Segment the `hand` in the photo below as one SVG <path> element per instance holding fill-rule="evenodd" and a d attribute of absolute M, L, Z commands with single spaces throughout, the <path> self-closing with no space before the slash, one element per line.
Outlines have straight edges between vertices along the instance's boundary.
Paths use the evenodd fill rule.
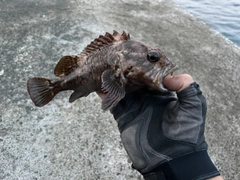
<path fill-rule="evenodd" d="M 179 179 L 189 180 L 194 179 L 205 179 L 215 177 L 220 174 L 211 161 L 207 153 L 207 144 L 204 137 L 204 129 L 206 114 L 206 103 L 201 91 L 190 75 L 184 74 L 176 76 L 167 76 L 163 81 L 164 86 L 171 91 L 176 91 L 178 99 L 171 93 L 151 92 L 147 90 L 141 90 L 127 94 L 125 98 L 115 107 L 111 111 L 118 124 L 121 135 L 122 142 L 133 164 L 133 167 L 139 171 L 143 175 L 145 179 L 159 179 L 163 178 L 172 180 Z M 98 93 L 100 97 L 104 97 L 104 93 Z"/>

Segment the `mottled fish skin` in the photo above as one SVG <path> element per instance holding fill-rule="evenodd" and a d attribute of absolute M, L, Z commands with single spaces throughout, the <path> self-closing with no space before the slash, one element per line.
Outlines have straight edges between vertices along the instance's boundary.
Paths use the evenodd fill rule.
<path fill-rule="evenodd" d="M 43 78 L 34 77 L 29 79 L 27 83 L 28 92 L 32 100 L 36 106 L 41 107 L 51 101 L 55 95 L 64 90 L 74 90 L 68 101 L 72 102 L 79 98 L 86 96 L 95 91 L 102 91 L 107 93 L 102 102 L 102 109 L 107 110 L 113 107 L 124 97 L 126 93 L 145 87 L 153 90 L 164 91 L 168 91 L 163 87 L 162 82 L 163 78 L 174 71 L 178 68 L 173 62 L 168 59 L 160 49 L 147 46 L 140 42 L 132 40 L 130 40 L 130 36 L 125 31 L 121 34 L 113 30 L 113 34 L 107 33 L 103 36 L 101 35 L 93 41 L 78 55 L 63 56 L 54 69 L 54 73 L 58 78 L 51 80 Z"/>

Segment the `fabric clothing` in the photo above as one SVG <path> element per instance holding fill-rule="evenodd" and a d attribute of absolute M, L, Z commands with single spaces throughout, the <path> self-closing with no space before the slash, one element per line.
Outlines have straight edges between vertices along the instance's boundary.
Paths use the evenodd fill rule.
<path fill-rule="evenodd" d="M 192 83 L 189 87 L 176 94 L 170 92 L 162 93 L 143 89 L 139 91 L 127 94 L 125 98 L 118 103 L 111 111 L 118 124 L 121 135 L 122 142 L 132 162 L 132 166 L 142 174 L 146 180 L 156 180 L 160 179 L 167 180 L 199 180 L 209 178 L 220 174 L 207 155 L 207 150 L 208 146 L 205 140 L 204 132 L 207 108 L 205 99 L 197 83 Z M 180 174 L 183 173 L 184 177 Z"/>

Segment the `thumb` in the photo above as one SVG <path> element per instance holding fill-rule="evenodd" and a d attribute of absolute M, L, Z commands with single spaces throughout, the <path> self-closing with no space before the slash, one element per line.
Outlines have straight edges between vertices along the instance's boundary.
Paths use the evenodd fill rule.
<path fill-rule="evenodd" d="M 168 76 L 163 79 L 163 82 L 162 82 L 165 87 L 170 91 L 174 91 L 179 92 L 186 88 L 192 83 L 194 82 L 192 76 L 191 76 L 188 74 L 180 74 L 182 75 L 172 76 Z"/>

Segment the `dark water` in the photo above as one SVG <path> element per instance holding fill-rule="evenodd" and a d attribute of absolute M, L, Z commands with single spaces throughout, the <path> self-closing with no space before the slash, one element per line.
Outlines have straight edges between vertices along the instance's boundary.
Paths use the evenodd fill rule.
<path fill-rule="evenodd" d="M 235 43 L 239 46 L 240 46 L 240 0 L 173 0 L 176 4 L 182 7 L 203 21 L 214 29 L 218 31 L 224 35 L 226 37 Z"/>

